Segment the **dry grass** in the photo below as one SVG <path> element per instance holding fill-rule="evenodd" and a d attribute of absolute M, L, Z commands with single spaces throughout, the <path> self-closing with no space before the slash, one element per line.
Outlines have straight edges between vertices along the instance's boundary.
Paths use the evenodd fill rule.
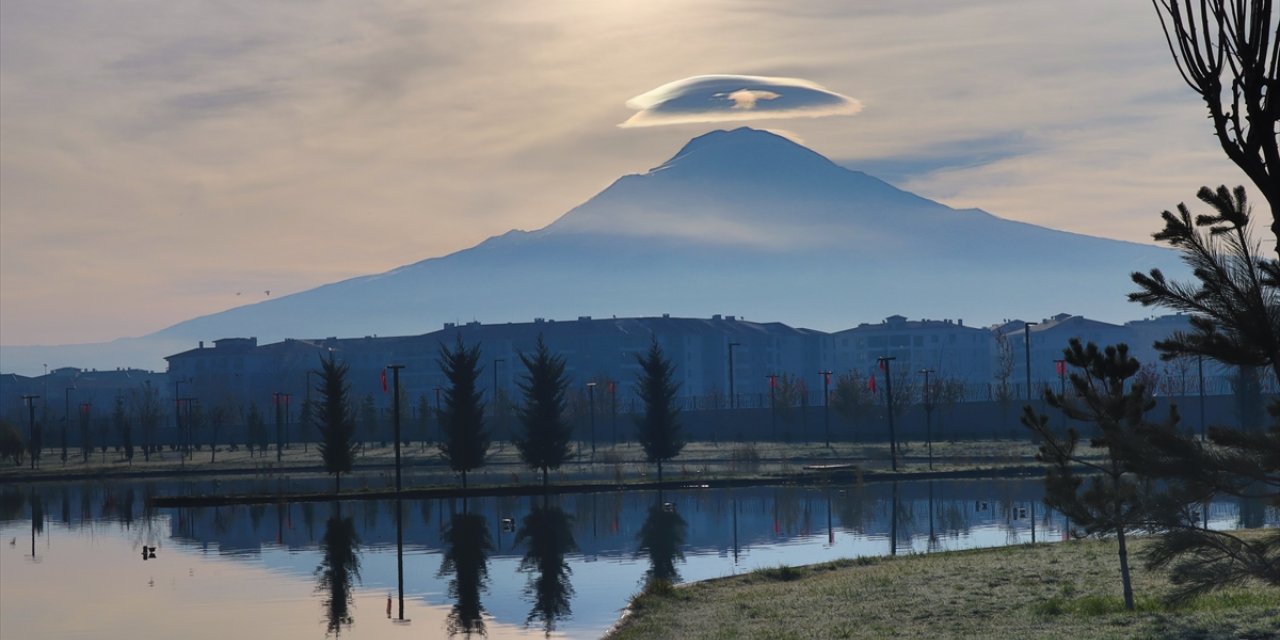
<path fill-rule="evenodd" d="M 1161 599 L 1168 586 L 1161 575 L 1134 568 L 1138 611 L 1123 611 L 1114 542 L 1081 541 L 906 557 L 866 559 L 795 568 L 782 567 L 760 570 L 748 575 L 643 594 L 635 600 L 634 613 L 613 636 L 620 640 L 663 638 L 1035 638 L 1073 640 L 1085 638 L 1280 638 L 1280 589 L 1251 585 L 1207 596 L 1178 608 L 1168 608 Z"/>

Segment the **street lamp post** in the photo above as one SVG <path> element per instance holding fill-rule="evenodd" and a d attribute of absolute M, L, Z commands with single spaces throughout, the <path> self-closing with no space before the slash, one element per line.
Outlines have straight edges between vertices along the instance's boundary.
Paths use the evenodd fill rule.
<path fill-rule="evenodd" d="M 70 405 L 69 399 L 71 391 L 77 388 L 73 385 L 69 387 L 65 387 L 64 398 L 64 412 L 61 439 L 62 450 L 61 459 L 65 466 L 67 458 L 67 430 L 69 425 L 70 417 L 69 409 Z"/>
<path fill-rule="evenodd" d="M 1032 399 L 1031 390 L 1031 364 L 1030 355 L 1030 327 L 1039 324 L 1035 322 L 1024 322 L 1024 347 L 1026 375 L 1026 398 L 1029 403 Z"/>
<path fill-rule="evenodd" d="M 769 385 L 771 418 L 771 440 L 776 440 L 777 413 L 776 410 L 776 400 L 777 374 L 769 374 L 767 377 L 769 381 Z"/>
<path fill-rule="evenodd" d="M 926 419 L 926 439 L 928 455 L 928 466 L 929 470 L 933 470 L 932 446 L 931 445 L 931 416 L 933 408 L 930 383 L 930 375 L 935 371 L 927 368 L 919 371 L 924 375 L 924 391 L 923 396 Z"/>
<path fill-rule="evenodd" d="M 405 366 L 401 364 L 391 364 L 386 366 L 393 372 L 393 417 L 395 464 L 395 483 L 397 498 L 401 491 L 401 417 L 400 388 L 399 381 L 400 371 Z"/>
<path fill-rule="evenodd" d="M 616 448 L 618 444 L 617 429 L 617 410 L 616 387 L 616 381 L 610 380 L 608 383 L 608 390 L 610 397 L 611 426 L 613 445 Z"/>
<path fill-rule="evenodd" d="M 435 409 L 436 413 L 435 416 L 438 422 L 441 409 L 441 397 L 442 387 L 437 386 L 433 388 L 435 396 L 435 402 L 436 404 Z M 440 424 L 437 424 L 438 429 Z"/>
<path fill-rule="evenodd" d="M 892 471 L 897 471 L 897 455 L 896 434 L 894 422 L 894 415 L 893 394 L 891 370 L 891 362 L 897 358 L 890 356 L 882 356 L 877 359 L 880 367 L 885 374 L 888 420 L 890 435 L 890 443 L 891 467 Z"/>
<path fill-rule="evenodd" d="M 728 342 L 728 369 L 729 391 L 729 405 L 730 409 L 736 408 L 735 378 L 734 363 L 734 348 L 740 346 L 740 343 L 734 342 Z"/>
<path fill-rule="evenodd" d="M 183 442 L 182 447 L 181 458 L 184 464 L 189 451 L 189 437 L 183 427 L 181 411 L 181 385 L 186 384 L 190 385 L 191 379 L 183 379 L 175 380 L 174 407 L 175 427 Z"/>
<path fill-rule="evenodd" d="M 306 387 L 304 401 L 307 417 L 309 422 L 314 420 L 314 414 L 315 408 L 312 404 L 311 395 L 312 389 L 311 376 L 317 372 L 308 369 L 305 373 L 306 377 Z M 304 446 L 304 453 L 308 451 L 308 446 L 309 440 L 304 431 L 308 425 L 301 425 L 300 429 L 300 433 Z"/>
<path fill-rule="evenodd" d="M 35 421 L 35 400 L 42 397 L 39 395 L 23 395 L 22 398 L 28 407 L 29 413 L 29 431 L 31 435 L 31 469 L 35 469 L 39 455 L 39 451 L 42 445 L 41 439 L 41 435 L 37 429 Z"/>
<path fill-rule="evenodd" d="M 273 392 L 273 403 L 275 411 L 275 420 L 277 440 L 277 462 L 281 462 L 283 454 L 282 418 L 281 403 L 282 392 Z"/>
<path fill-rule="evenodd" d="M 591 448 L 593 459 L 596 451 L 596 434 L 595 423 L 594 400 L 594 390 L 597 383 L 591 380 L 587 385 L 589 400 L 589 419 L 591 439 Z"/>
<path fill-rule="evenodd" d="M 494 414 L 496 418 L 498 410 L 498 364 L 505 362 L 505 358 L 497 358 L 493 360 L 493 367 L 492 376 L 493 380 L 492 387 L 492 400 L 494 404 Z"/>
<path fill-rule="evenodd" d="M 80 434 L 82 453 L 82 459 L 83 463 L 87 464 L 89 455 L 91 451 L 85 444 L 89 439 L 89 425 L 91 405 L 88 401 L 80 404 Z"/>
<path fill-rule="evenodd" d="M 493 379 L 492 395 L 493 407 L 493 414 L 495 425 L 495 432 L 500 434 L 501 430 L 499 423 L 500 421 L 500 411 L 498 391 L 498 364 L 505 362 L 505 358 L 497 358 L 493 360 L 493 369 L 492 373 Z"/>
<path fill-rule="evenodd" d="M 824 404 L 824 436 L 827 449 L 831 449 L 830 438 L 829 403 L 829 386 L 831 373 L 830 369 L 818 372 L 823 376 Z"/>

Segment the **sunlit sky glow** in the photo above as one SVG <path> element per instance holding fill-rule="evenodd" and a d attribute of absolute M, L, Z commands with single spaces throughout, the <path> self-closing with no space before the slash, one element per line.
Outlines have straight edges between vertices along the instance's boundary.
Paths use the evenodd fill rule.
<path fill-rule="evenodd" d="M 1212 139 L 1202 106 L 1177 77 L 1150 3 L 1083 0 L 1066 6 L 1050 0 L 734 2 L 693 1 L 287 2 L 5 0 L 0 10 L 0 344 L 86 343 L 148 333 L 191 317 L 397 266 L 461 249 L 512 228 L 540 229 L 623 174 L 641 172 L 666 160 L 691 137 L 818 96 L 831 99 L 799 103 L 841 115 L 761 120 L 760 126 L 784 130 L 835 161 L 954 207 L 980 207 L 1000 216 L 1080 232 L 1145 242 L 1158 223 L 1158 212 L 1192 198 L 1199 185 L 1243 182 Z M 756 77 L 759 86 L 720 88 L 718 113 L 672 124 L 669 103 L 627 101 L 683 79 L 728 74 Z"/>

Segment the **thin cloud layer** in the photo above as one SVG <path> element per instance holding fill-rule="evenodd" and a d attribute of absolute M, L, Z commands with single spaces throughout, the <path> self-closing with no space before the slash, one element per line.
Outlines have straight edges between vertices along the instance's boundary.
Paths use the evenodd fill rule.
<path fill-rule="evenodd" d="M 736 75 L 705 75 L 686 78 L 666 84 L 628 100 L 625 105 L 638 111 L 619 127 L 641 127 L 691 123 L 704 123 L 787 118 L 814 118 L 839 115 L 854 115 L 862 109 L 862 104 L 857 100 L 832 91 L 815 83 L 797 78 Z"/>

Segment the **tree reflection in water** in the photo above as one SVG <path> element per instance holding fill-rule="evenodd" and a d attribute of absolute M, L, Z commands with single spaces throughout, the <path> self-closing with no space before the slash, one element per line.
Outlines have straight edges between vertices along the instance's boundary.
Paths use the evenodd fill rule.
<path fill-rule="evenodd" d="M 639 546 L 636 556 L 647 553 L 650 561 L 650 568 L 646 573 L 646 586 L 651 586 L 658 582 L 672 584 L 680 582 L 680 576 L 675 566 L 675 560 L 685 560 L 681 549 L 685 541 L 687 523 L 676 511 L 673 504 L 663 502 L 660 493 L 657 502 L 650 508 L 638 536 Z"/>
<path fill-rule="evenodd" d="M 473 515 L 465 513 L 452 516 L 444 535 L 444 554 L 439 576 L 454 574 L 449 584 L 449 595 L 456 600 L 446 622 L 446 628 L 450 636 L 460 633 L 487 635 L 482 617 L 484 611 L 480 596 L 481 590 L 487 588 L 488 574 L 488 555 L 493 547 L 485 519 L 482 515 Z"/>
<path fill-rule="evenodd" d="M 353 580 L 360 580 L 360 561 L 358 549 L 360 543 L 351 517 L 342 517 L 340 509 L 327 521 L 321 545 L 322 555 L 321 564 L 316 568 L 317 584 L 316 591 L 325 595 L 323 602 L 327 624 L 327 633 L 340 634 L 344 626 L 349 627 L 354 623 L 350 608 L 353 602 Z"/>
<path fill-rule="evenodd" d="M 565 559 L 566 554 L 578 551 L 571 527 L 571 517 L 557 506 L 537 506 L 524 518 L 515 540 L 517 545 L 523 543 L 527 545 L 527 550 L 520 564 L 520 571 L 530 573 L 524 594 L 531 599 L 533 605 L 526 619 L 526 624 L 540 620 L 547 635 L 554 631 L 556 620 L 566 618 L 571 614 L 571 599 L 574 594 L 570 579 L 571 569 Z"/>

